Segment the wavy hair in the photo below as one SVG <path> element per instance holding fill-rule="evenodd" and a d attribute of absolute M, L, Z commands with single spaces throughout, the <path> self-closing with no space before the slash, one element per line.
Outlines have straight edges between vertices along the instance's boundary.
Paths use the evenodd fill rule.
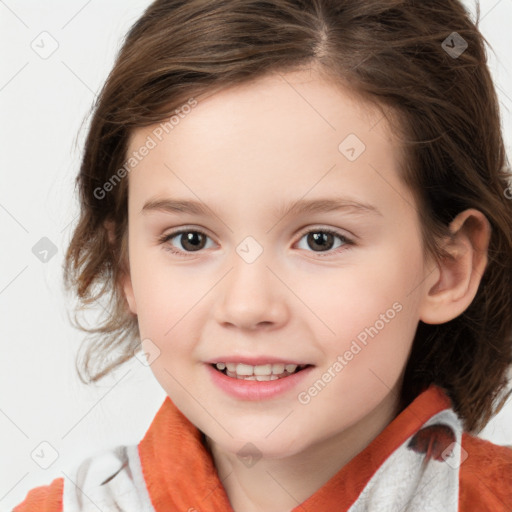
<path fill-rule="evenodd" d="M 77 182 L 80 212 L 64 261 L 65 288 L 79 297 L 74 317 L 75 325 L 87 333 L 76 364 L 82 382 L 94 382 L 129 360 L 140 347 L 137 318 L 130 313 L 120 282 L 127 254 L 128 180 L 120 171 L 127 158 L 128 141 L 133 129 L 168 119 L 193 97 L 205 95 L 273 73 L 281 73 L 315 65 L 326 78 L 347 88 L 359 98 L 386 111 L 391 125 L 401 137 L 403 153 L 401 177 L 414 193 L 421 216 L 424 250 L 437 258 L 444 257 L 438 241 L 448 234 L 449 221 L 466 208 L 476 208 L 486 216 L 492 226 L 488 264 L 473 302 L 459 317 L 440 325 L 419 323 L 404 375 L 401 397 L 404 407 L 432 382 L 445 389 L 468 432 L 479 431 L 502 406 L 512 391 L 507 391 L 507 372 L 512 366 L 512 191 L 501 129 L 499 103 L 487 64 L 486 41 L 479 30 L 480 7 L 474 23 L 460 0 L 158 0 L 151 4 L 126 35 L 113 67 L 93 107 Z M 105 297 L 106 316 L 93 328 L 81 325 L 77 316 Z"/>

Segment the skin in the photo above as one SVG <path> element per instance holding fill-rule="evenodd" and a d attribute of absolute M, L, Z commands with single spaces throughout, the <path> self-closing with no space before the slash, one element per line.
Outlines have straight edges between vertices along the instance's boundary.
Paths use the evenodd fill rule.
<path fill-rule="evenodd" d="M 490 227 L 484 216 L 474 209 L 463 212 L 452 222 L 453 239 L 445 242 L 453 257 L 441 263 L 423 255 L 419 218 L 412 193 L 399 179 L 399 144 L 382 113 L 355 99 L 349 92 L 322 79 L 313 69 L 273 75 L 199 99 L 198 104 L 129 174 L 129 273 L 121 283 L 131 312 L 138 317 L 141 339 L 149 339 L 160 353 L 150 366 L 157 380 L 185 416 L 206 435 L 213 459 L 235 512 L 286 512 L 309 497 L 377 436 L 397 416 L 400 385 L 418 321 L 441 324 L 461 314 L 472 301 L 485 266 Z M 313 372 L 303 385 L 277 397 L 255 402 L 233 398 L 212 385 L 205 361 L 225 355 L 270 355 L 314 364 Z M 397 302 L 402 308 L 325 387 L 305 405 L 297 400 L 298 393 L 306 390 L 327 371 L 364 328 L 371 326 Z M 337 195 L 373 205 L 380 213 L 362 212 L 351 208 L 332 212 L 284 215 L 272 211 L 294 200 L 327 198 Z M 161 211 L 141 212 L 147 200 L 165 198 L 199 200 L 217 213 L 205 216 Z M 182 226 L 208 234 L 195 253 L 180 235 L 162 244 L 158 239 Z M 367 146 L 364 152 L 352 163 L 337 148 L 352 132 Z M 320 229 L 334 229 L 355 243 L 347 244 L 335 236 L 323 251 L 305 236 Z M 264 252 L 250 265 L 235 250 L 248 235 L 255 239 Z M 263 458 L 249 468 L 236 455 L 247 442 L 254 443 Z M 142 146 L 156 126 L 135 129 L 131 138 L 128 154 Z M 172 254 L 165 247 L 181 251 L 183 256 Z"/>

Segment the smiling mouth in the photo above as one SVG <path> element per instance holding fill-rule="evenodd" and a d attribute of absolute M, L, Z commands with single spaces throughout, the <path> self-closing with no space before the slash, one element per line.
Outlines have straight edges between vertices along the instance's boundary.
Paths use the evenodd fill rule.
<path fill-rule="evenodd" d="M 216 363 L 211 366 L 228 377 L 236 379 L 244 380 L 265 381 L 276 380 L 284 378 L 299 372 L 310 366 L 309 364 L 302 365 L 278 363 L 253 366 L 242 363 Z"/>

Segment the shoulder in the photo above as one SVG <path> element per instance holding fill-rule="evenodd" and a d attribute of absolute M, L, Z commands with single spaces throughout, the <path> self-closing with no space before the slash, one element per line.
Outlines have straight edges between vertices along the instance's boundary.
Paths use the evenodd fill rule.
<path fill-rule="evenodd" d="M 495 444 L 464 432 L 462 438 L 463 458 L 465 457 L 460 467 L 460 485 L 459 489 L 460 505 L 460 512 L 475 510 L 488 510 L 508 512 L 512 509 L 512 448 Z"/>
<path fill-rule="evenodd" d="M 147 492 L 138 454 L 138 445 L 118 447 L 102 451 L 86 459 L 66 474 L 66 479 L 60 478 L 55 480 L 48 486 L 39 487 L 29 491 L 24 502 L 17 506 L 12 512 L 83 512 L 91 510 L 122 510 L 126 512 L 153 512 L 150 498 Z"/>
<path fill-rule="evenodd" d="M 64 482 L 63 478 L 56 478 L 49 485 L 37 487 L 28 492 L 23 502 L 14 508 L 12 512 L 62 512 L 63 508 L 63 492 Z"/>

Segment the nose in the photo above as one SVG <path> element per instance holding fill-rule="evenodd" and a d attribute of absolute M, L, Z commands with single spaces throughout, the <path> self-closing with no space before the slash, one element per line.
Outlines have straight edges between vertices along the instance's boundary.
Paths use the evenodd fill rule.
<path fill-rule="evenodd" d="M 241 329 L 252 330 L 260 328 L 272 329 L 282 327 L 287 321 L 289 317 L 289 307 L 287 300 L 291 293 L 279 278 L 279 272 L 269 266 L 267 260 L 261 255 L 255 262 L 248 263 L 236 253 L 232 260 L 233 266 L 218 286 L 218 296 L 215 302 L 215 316 L 218 323 L 225 326 L 230 325 L 235 326 Z"/>

